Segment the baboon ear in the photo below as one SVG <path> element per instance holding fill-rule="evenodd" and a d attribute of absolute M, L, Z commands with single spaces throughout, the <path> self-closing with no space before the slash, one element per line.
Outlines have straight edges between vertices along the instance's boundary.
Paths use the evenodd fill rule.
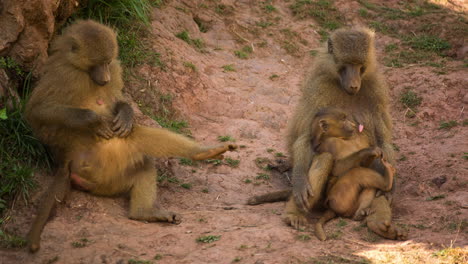
<path fill-rule="evenodd" d="M 327 121 L 323 119 L 319 121 L 319 125 L 322 130 L 322 131 L 326 132 L 327 131 L 329 126 L 328 125 Z"/>
<path fill-rule="evenodd" d="M 333 44 L 331 39 L 329 38 L 327 42 L 328 44 L 328 53 L 333 54 Z"/>

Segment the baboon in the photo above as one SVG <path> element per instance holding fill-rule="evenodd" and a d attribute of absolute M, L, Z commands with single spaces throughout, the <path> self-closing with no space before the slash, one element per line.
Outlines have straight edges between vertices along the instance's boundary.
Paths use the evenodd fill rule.
<path fill-rule="evenodd" d="M 312 140 L 312 145 L 315 152 L 319 154 L 326 152 L 330 153 L 334 159 L 334 164 L 332 170 L 332 174 L 328 181 L 324 204 L 328 209 L 316 224 L 315 231 L 318 238 L 323 241 L 326 237 L 323 228 L 323 224 L 336 216 L 336 214 L 346 217 L 352 217 L 357 220 L 367 214 L 366 210 L 370 205 L 375 195 L 377 189 L 384 191 L 390 191 L 392 187 L 395 170 L 393 166 L 386 161 L 382 154 L 381 148 L 375 147 L 369 147 L 367 139 L 360 134 L 365 129 L 362 125 L 358 127 L 343 110 L 332 108 L 324 108 L 317 113 L 313 121 L 312 126 L 313 135 Z M 383 177 L 376 171 L 368 168 L 376 158 L 379 158 L 385 169 Z M 350 160 L 353 159 L 358 163 L 352 164 L 348 163 L 342 164 L 342 160 Z M 355 155 L 358 158 L 350 158 Z M 349 168 L 346 166 L 353 166 Z"/>
<path fill-rule="evenodd" d="M 297 228 L 307 223 L 305 213 L 318 206 L 323 199 L 323 192 L 329 176 L 333 168 L 333 156 L 327 152 L 319 154 L 315 151 L 312 145 L 313 132 L 311 128 L 314 117 L 320 109 L 333 106 L 345 110 L 349 116 L 353 116 L 358 124 L 367 128 L 361 133 L 371 147 L 379 147 L 390 164 L 395 165 L 394 152 L 391 144 L 392 126 L 389 109 L 388 88 L 381 73 L 377 69 L 374 42 L 374 33 L 366 28 L 343 28 L 333 32 L 324 47 L 320 50 L 315 62 L 308 74 L 302 89 L 302 95 L 289 125 L 288 146 L 293 165 L 292 172 L 292 193 L 293 198 L 288 201 L 285 212 L 288 221 L 293 227 Z M 392 191 L 372 200 L 370 211 L 374 212 L 372 217 L 367 217 L 367 225 L 371 230 L 384 237 L 391 239 L 399 237 L 406 237 L 406 231 L 399 229 L 391 223 L 391 195 L 394 189 L 393 183 Z M 349 168 L 359 160 L 357 156 L 352 156 L 348 159 L 343 159 L 340 166 Z M 383 175 L 385 168 L 381 162 L 373 162 L 370 167 Z M 265 196 L 251 198 L 248 203 L 269 202 Z M 282 198 L 286 196 L 286 192 L 281 192 Z"/>
<path fill-rule="evenodd" d="M 294 214 L 288 215 L 292 223 L 302 222 L 303 212 L 312 209 L 322 197 L 322 191 L 332 168 L 333 156 L 326 153 L 317 154 L 312 147 L 312 132 L 310 128 L 315 114 L 322 108 L 332 106 L 345 110 L 360 124 L 367 128 L 363 133 L 366 137 L 370 146 L 380 147 L 389 163 L 394 165 L 394 152 L 391 145 L 392 131 L 392 124 L 390 116 L 388 89 L 383 77 L 377 69 L 377 63 L 375 55 L 374 33 L 366 28 L 344 28 L 333 31 L 324 48 L 320 51 L 303 87 L 301 97 L 291 121 L 288 136 L 288 145 L 292 160 L 293 207 L 297 207 Z M 390 213 L 367 220 L 369 229 L 387 238 L 396 239 L 389 230 L 395 230 L 400 234 L 406 232 L 391 224 L 391 194 L 376 197 L 371 204 L 371 210 L 377 213 L 386 211 Z M 383 175 L 384 168 L 380 162 L 374 162 L 371 167 Z M 349 160 L 351 164 L 356 160 Z"/>
<path fill-rule="evenodd" d="M 174 223 L 180 223 L 180 217 L 175 213 L 153 207 L 157 197 L 156 178 L 156 171 L 151 157 L 185 157 L 197 160 L 212 158 L 222 158 L 222 153 L 236 149 L 236 145 L 228 144 L 211 147 L 205 147 L 186 137 L 166 130 L 141 126 L 134 124 L 134 112 L 122 95 L 123 82 L 120 63 L 117 58 L 118 50 L 116 35 L 112 29 L 93 21 L 79 21 L 65 29 L 64 33 L 53 41 L 51 48 L 51 54 L 44 68 L 44 72 L 27 103 L 25 115 L 35 134 L 51 151 L 53 157 L 59 168 L 43 200 L 28 236 L 30 250 L 35 253 L 40 247 L 40 235 L 54 205 L 64 199 L 70 188 L 71 183 L 93 194 L 107 196 L 130 192 L 129 218 L 144 221 L 164 221 Z"/>

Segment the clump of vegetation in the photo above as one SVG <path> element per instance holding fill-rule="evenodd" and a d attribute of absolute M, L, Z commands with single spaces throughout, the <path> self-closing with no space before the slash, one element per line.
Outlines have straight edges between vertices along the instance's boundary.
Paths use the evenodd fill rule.
<path fill-rule="evenodd" d="M 297 236 L 297 239 L 301 241 L 306 241 L 311 240 L 311 239 L 310 235 L 305 234 L 301 234 Z"/>
<path fill-rule="evenodd" d="M 417 108 L 421 103 L 423 98 L 419 96 L 419 95 L 412 91 L 411 87 L 406 87 L 404 92 L 402 93 L 400 97 L 400 101 L 404 106 L 409 108 L 409 109 L 406 113 L 406 117 L 412 118 L 417 115 L 416 114 Z"/>
<path fill-rule="evenodd" d="M 83 238 L 78 241 L 72 242 L 72 246 L 76 248 L 82 248 L 88 246 L 90 242 L 87 238 Z"/>
<path fill-rule="evenodd" d="M 439 129 L 445 129 L 447 130 L 459 125 L 457 121 L 451 120 L 452 121 L 442 122 L 440 124 Z"/>
<path fill-rule="evenodd" d="M 187 189 L 191 189 L 192 188 L 192 184 L 188 183 L 182 183 L 180 186 L 183 188 Z"/>
<path fill-rule="evenodd" d="M 240 163 L 240 160 L 238 160 L 230 158 L 226 158 L 225 161 L 228 166 L 233 167 L 238 167 Z"/>
<path fill-rule="evenodd" d="M 188 31 L 184 30 L 176 34 L 175 36 L 180 39 L 184 41 L 188 44 L 195 47 L 197 50 L 202 51 L 202 50 L 205 46 L 204 41 L 201 39 L 192 39 L 189 34 Z"/>
<path fill-rule="evenodd" d="M 203 243 L 210 243 L 220 240 L 221 236 L 222 235 L 215 236 L 217 235 L 208 235 L 206 236 L 202 236 L 196 239 L 196 242 Z"/>
<path fill-rule="evenodd" d="M 226 136 L 218 136 L 218 140 L 221 142 L 226 142 L 230 141 L 231 142 L 235 142 L 236 140 L 232 137 L 228 135 L 224 135 Z"/>
<path fill-rule="evenodd" d="M 22 248 L 26 246 L 27 242 L 25 239 L 17 236 L 8 234 L 0 230 L 0 248 Z"/>
<path fill-rule="evenodd" d="M 268 0 L 262 3 L 264 4 L 263 6 L 263 10 L 267 13 L 271 13 L 277 11 L 276 7 L 272 5 L 272 1 L 270 0 Z"/>
<path fill-rule="evenodd" d="M 270 176 L 268 174 L 264 173 L 258 173 L 256 177 L 254 177 L 258 180 L 269 180 L 270 178 Z"/>
<path fill-rule="evenodd" d="M 451 48 L 450 44 L 446 41 L 435 36 L 427 35 L 420 35 L 418 36 L 412 37 L 407 39 L 406 42 L 410 46 L 415 49 L 435 52 L 440 54 L 443 50 L 446 50 Z"/>
<path fill-rule="evenodd" d="M 234 9 L 235 8 L 229 5 L 221 4 L 217 4 L 215 8 L 215 12 L 221 15 L 228 15 L 233 14 Z"/>
<path fill-rule="evenodd" d="M 233 64 L 229 64 L 227 65 L 223 65 L 222 67 L 224 72 L 235 72 L 236 70 Z"/>
<path fill-rule="evenodd" d="M 251 54 L 253 52 L 253 48 L 250 46 L 245 46 L 240 50 L 235 50 L 234 53 L 238 58 L 243 59 L 248 59 L 250 53 Z"/>
<path fill-rule="evenodd" d="M 189 62 L 184 62 L 184 64 L 183 62 L 184 66 L 190 69 L 195 72 L 197 71 L 197 69 L 195 65 L 193 63 Z"/>

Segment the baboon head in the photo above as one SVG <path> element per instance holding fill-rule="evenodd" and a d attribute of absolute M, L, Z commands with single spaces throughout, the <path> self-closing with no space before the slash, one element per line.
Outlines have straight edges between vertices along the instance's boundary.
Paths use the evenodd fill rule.
<path fill-rule="evenodd" d="M 314 148 L 319 145 L 321 141 L 327 138 L 334 137 L 344 139 L 346 140 L 350 138 L 355 134 L 356 130 L 356 124 L 346 112 L 340 109 L 332 107 L 322 108 L 315 116 L 312 129 L 314 135 L 312 140 Z"/>
<path fill-rule="evenodd" d="M 88 73 L 92 81 L 98 85 L 102 86 L 108 83 L 111 77 L 109 66 L 117 58 L 118 50 L 116 35 L 113 30 L 106 26 L 90 20 L 85 21 L 81 20 L 70 26 L 66 29 L 62 36 L 58 37 L 52 46 L 52 52 L 59 52 L 65 55 L 68 62 L 77 68 Z"/>
<path fill-rule="evenodd" d="M 375 60 L 374 51 L 374 34 L 371 30 L 364 28 L 358 28 L 356 29 L 340 29 L 333 32 L 328 41 L 328 51 L 333 57 L 340 79 L 341 87 L 347 94 L 354 95 L 358 93 L 361 87 L 361 80 Z"/>

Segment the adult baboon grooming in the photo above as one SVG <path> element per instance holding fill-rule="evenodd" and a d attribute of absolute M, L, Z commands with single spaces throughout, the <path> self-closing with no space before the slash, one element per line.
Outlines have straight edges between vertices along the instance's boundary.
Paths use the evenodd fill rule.
<path fill-rule="evenodd" d="M 157 196 L 156 182 L 156 171 L 153 163 L 148 156 L 159 157 L 181 156 L 197 160 L 218 157 L 226 151 L 236 149 L 235 145 L 222 145 L 214 147 L 204 147 L 190 139 L 166 130 L 133 125 L 133 109 L 123 100 L 122 89 L 121 67 L 117 58 L 118 50 L 115 33 L 110 28 L 92 21 L 80 21 L 67 28 L 65 32 L 52 43 L 51 54 L 45 66 L 45 70 L 27 105 L 25 115 L 36 136 L 49 147 L 60 168 L 40 207 L 29 234 L 30 250 L 35 251 L 39 249 L 40 235 L 51 210 L 56 202 L 60 202 L 66 195 L 70 187 L 70 182 L 96 195 L 113 195 L 130 191 L 130 201 L 129 218 L 146 221 L 163 221 L 177 223 L 181 220 L 177 214 L 153 207 Z"/>
<path fill-rule="evenodd" d="M 306 219 L 301 211 L 312 209 L 320 198 L 327 178 L 331 170 L 333 161 L 331 155 L 324 153 L 317 155 L 312 146 L 312 134 L 311 127 L 314 116 L 322 108 L 332 106 L 345 110 L 367 129 L 363 133 L 368 139 L 370 146 L 376 146 L 381 148 L 390 163 L 394 165 L 394 153 L 391 145 L 392 125 L 389 112 L 388 89 L 382 75 L 376 69 L 376 63 L 374 41 L 374 33 L 367 28 L 354 28 L 352 29 L 339 29 L 332 33 L 325 48 L 320 52 L 303 88 L 303 94 L 297 107 L 291 123 L 288 139 L 288 146 L 292 157 L 293 167 L 292 173 L 294 205 L 299 207 L 292 212 L 287 212 L 289 220 L 294 225 L 305 223 Z M 374 217 L 372 221 L 367 221 L 368 227 L 375 232 L 384 237 L 395 239 L 395 230 L 399 233 L 405 232 L 391 224 L 391 214 L 386 213 L 384 217 Z M 374 199 L 370 208 L 377 213 L 385 211 L 390 212 L 390 203 L 384 195 Z M 372 167 L 383 174 L 382 165 Z"/>

